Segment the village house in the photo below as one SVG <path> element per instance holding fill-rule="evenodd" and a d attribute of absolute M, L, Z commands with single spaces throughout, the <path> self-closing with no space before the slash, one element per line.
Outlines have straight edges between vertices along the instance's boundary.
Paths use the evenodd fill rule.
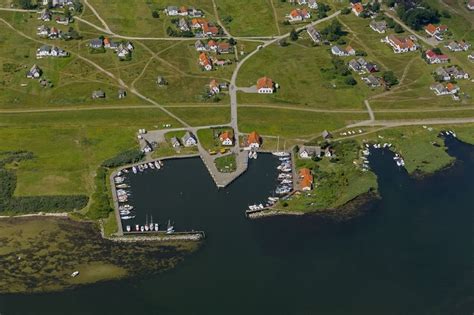
<path fill-rule="evenodd" d="M 37 59 L 40 59 L 46 57 L 65 57 L 69 56 L 69 53 L 57 47 L 46 45 L 44 45 L 37 49 L 36 55 Z"/>
<path fill-rule="evenodd" d="M 201 40 L 198 40 L 196 41 L 194 46 L 195 46 L 196 51 L 201 52 L 207 51 L 207 48 Z"/>
<path fill-rule="evenodd" d="M 448 95 L 450 94 L 453 95 L 459 92 L 459 87 L 451 83 L 449 83 L 446 85 L 444 85 L 440 83 L 435 83 L 430 86 L 430 89 L 434 91 L 434 92 L 437 96 Z"/>
<path fill-rule="evenodd" d="M 311 18 L 311 14 L 305 9 L 293 9 L 287 17 L 287 19 L 291 22 L 299 22 Z"/>
<path fill-rule="evenodd" d="M 37 35 L 41 37 L 48 37 L 48 36 L 50 33 L 50 28 L 48 26 L 42 25 L 37 28 Z"/>
<path fill-rule="evenodd" d="M 61 33 L 56 27 L 52 27 L 49 32 L 48 37 L 50 39 L 55 39 L 59 37 Z"/>
<path fill-rule="evenodd" d="M 177 16 L 179 12 L 177 6 L 169 6 L 164 10 L 166 15 L 171 16 Z"/>
<path fill-rule="evenodd" d="M 316 10 L 318 7 L 317 1 L 315 0 L 290 0 L 289 3 L 293 4 L 297 3 L 295 4 L 301 5 L 305 5 L 312 9 Z"/>
<path fill-rule="evenodd" d="M 266 77 L 259 78 L 257 81 L 257 92 L 260 94 L 269 94 L 274 93 L 275 89 L 275 85 L 272 79 L 269 78 L 265 76 Z"/>
<path fill-rule="evenodd" d="M 74 4 L 73 1 L 69 0 L 42 0 L 42 5 L 45 6 L 58 7 L 71 6 Z"/>
<path fill-rule="evenodd" d="M 202 52 L 199 56 L 199 63 L 203 68 L 203 69 L 207 71 L 211 71 L 213 69 L 212 64 L 210 59 L 206 53 Z"/>
<path fill-rule="evenodd" d="M 99 38 L 95 39 L 92 39 L 89 44 L 90 48 L 97 49 L 99 49 L 103 47 L 103 40 Z"/>
<path fill-rule="evenodd" d="M 213 40 L 212 39 L 208 41 L 207 46 L 208 50 L 212 50 L 212 51 L 216 52 L 218 47 L 217 43 Z"/>
<path fill-rule="evenodd" d="M 474 63 L 474 52 L 472 52 L 472 53 L 468 55 L 468 60 L 473 61 Z"/>
<path fill-rule="evenodd" d="M 342 57 L 349 56 L 354 56 L 356 53 L 354 49 L 350 46 L 345 47 L 347 48 L 342 48 L 339 46 L 332 46 L 331 51 L 332 54 L 338 56 Z"/>
<path fill-rule="evenodd" d="M 131 53 L 134 49 L 134 47 L 132 43 L 128 41 L 127 42 L 119 43 L 119 44 L 116 50 L 117 56 L 121 59 L 125 59 L 130 56 Z"/>
<path fill-rule="evenodd" d="M 435 70 L 435 74 L 442 80 L 445 81 L 456 80 L 465 79 L 469 79 L 470 75 L 458 67 L 454 66 L 449 66 L 451 67 L 445 67 L 447 68 L 440 67 Z"/>
<path fill-rule="evenodd" d="M 170 140 L 170 142 L 172 146 L 172 147 L 176 149 L 181 147 L 181 144 L 178 138 L 176 137 L 172 137 Z"/>
<path fill-rule="evenodd" d="M 433 50 L 429 50 L 425 52 L 425 57 L 426 59 L 429 64 L 436 64 L 445 63 L 449 62 L 449 58 L 447 55 L 443 54 L 436 54 Z"/>
<path fill-rule="evenodd" d="M 332 138 L 333 137 L 331 133 L 329 131 L 325 130 L 321 133 L 321 135 L 324 140 L 328 140 Z"/>
<path fill-rule="evenodd" d="M 57 24 L 66 25 L 66 26 L 70 24 L 69 23 L 73 20 L 70 17 L 58 16 L 55 20 Z"/>
<path fill-rule="evenodd" d="M 183 16 L 188 16 L 188 8 L 185 6 L 181 6 L 178 10 L 178 15 Z"/>
<path fill-rule="evenodd" d="M 469 0 L 466 5 L 469 10 L 473 10 L 474 12 L 474 0 Z"/>
<path fill-rule="evenodd" d="M 219 140 L 223 146 L 233 146 L 234 142 L 234 138 L 233 133 L 232 131 L 223 131 L 219 136 Z"/>
<path fill-rule="evenodd" d="M 425 31 L 429 36 L 434 37 L 438 40 L 440 41 L 443 40 L 442 34 L 443 35 L 448 29 L 448 27 L 446 25 L 442 25 L 436 26 L 430 23 L 425 27 Z"/>
<path fill-rule="evenodd" d="M 352 12 L 357 16 L 360 16 L 364 10 L 364 8 L 361 2 L 356 2 L 358 3 L 351 3 L 352 8 Z"/>
<path fill-rule="evenodd" d="M 218 27 L 210 23 L 205 19 L 199 18 L 193 18 L 191 21 L 191 28 L 196 29 L 202 29 L 202 32 L 204 36 L 214 36 L 218 35 L 219 31 Z"/>
<path fill-rule="evenodd" d="M 298 156 L 302 159 L 311 159 L 316 157 L 317 158 L 321 157 L 321 147 L 319 146 L 300 146 L 298 152 Z"/>
<path fill-rule="evenodd" d="M 27 72 L 26 77 L 30 79 L 36 79 L 40 78 L 42 74 L 42 70 L 35 64 L 34 64 L 31 69 Z"/>
<path fill-rule="evenodd" d="M 470 48 L 470 44 L 464 41 L 459 41 L 461 42 L 455 41 L 453 41 L 451 42 L 444 47 L 448 48 L 450 51 L 454 52 L 457 52 L 466 51 Z"/>
<path fill-rule="evenodd" d="M 318 9 L 318 4 L 316 0 L 307 0 L 307 4 L 309 8 L 314 10 Z"/>
<path fill-rule="evenodd" d="M 181 139 L 182 142 L 185 147 L 197 146 L 197 140 L 196 138 L 191 132 L 187 131 L 183 137 Z"/>
<path fill-rule="evenodd" d="M 229 43 L 225 42 L 220 42 L 218 43 L 217 52 L 220 54 L 226 54 L 231 52 L 232 50 L 231 45 Z"/>
<path fill-rule="evenodd" d="M 353 59 L 351 60 L 350 60 L 348 64 L 348 68 L 359 74 L 363 74 L 365 72 L 362 66 L 357 60 Z"/>
<path fill-rule="evenodd" d="M 178 23 L 178 27 L 181 31 L 185 32 L 190 31 L 190 28 L 186 19 L 184 18 L 180 18 Z"/>
<path fill-rule="evenodd" d="M 310 169 L 306 168 L 303 168 L 299 170 L 300 188 L 303 191 L 310 191 L 313 187 L 313 176 Z"/>
<path fill-rule="evenodd" d="M 247 137 L 246 144 L 247 144 L 246 146 L 251 148 L 252 149 L 257 149 L 261 146 L 262 142 L 262 140 L 259 134 L 255 131 L 252 131 Z"/>
<path fill-rule="evenodd" d="M 43 10 L 39 12 L 39 16 L 38 19 L 39 19 L 46 22 L 51 21 L 52 17 L 52 13 L 47 9 L 43 9 Z"/>
<path fill-rule="evenodd" d="M 118 98 L 120 99 L 124 99 L 126 96 L 127 95 L 126 90 L 122 89 L 119 89 L 118 92 Z"/>
<path fill-rule="evenodd" d="M 220 86 L 216 80 L 214 79 L 210 81 L 209 86 L 209 92 L 211 95 L 215 95 L 220 93 Z"/>
<path fill-rule="evenodd" d="M 188 16 L 191 17 L 204 17 L 204 13 L 200 10 L 193 7 L 190 7 L 188 10 Z"/>
<path fill-rule="evenodd" d="M 417 46 L 410 37 L 402 38 L 392 34 L 390 35 L 389 35 L 383 39 L 381 41 L 389 44 L 393 49 L 394 53 L 404 53 L 417 50 Z"/>
<path fill-rule="evenodd" d="M 381 79 L 374 76 L 374 75 L 370 75 L 366 77 L 362 77 L 362 79 L 368 86 L 373 88 L 378 87 L 381 85 Z"/>
<path fill-rule="evenodd" d="M 162 76 L 158 76 L 156 81 L 157 85 L 161 87 L 164 86 L 168 85 L 168 83 L 166 79 Z"/>
<path fill-rule="evenodd" d="M 306 30 L 308 34 L 314 43 L 319 44 L 321 41 L 321 34 L 318 32 L 314 26 L 310 25 L 311 26 L 308 26 Z"/>
<path fill-rule="evenodd" d="M 369 26 L 370 26 L 370 28 L 376 32 L 377 32 L 381 34 L 385 33 L 387 29 L 387 25 L 386 21 L 382 20 L 383 21 L 378 21 L 372 20 Z"/>
<path fill-rule="evenodd" d="M 105 92 L 101 90 L 97 90 L 92 92 L 92 99 L 102 99 L 106 97 Z"/>

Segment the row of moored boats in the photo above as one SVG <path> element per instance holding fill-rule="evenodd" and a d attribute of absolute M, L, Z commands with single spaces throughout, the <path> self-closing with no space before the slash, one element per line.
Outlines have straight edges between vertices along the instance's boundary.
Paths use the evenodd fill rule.
<path fill-rule="evenodd" d="M 153 169 L 160 170 L 163 166 L 163 162 L 161 161 L 153 161 L 155 162 L 150 162 L 141 164 L 137 166 L 134 166 L 131 168 L 133 173 L 135 174 L 143 172 L 148 169 L 150 169 L 155 170 Z"/>
<path fill-rule="evenodd" d="M 293 167 L 290 154 L 286 152 L 281 152 L 276 156 L 279 156 L 280 164 L 277 168 L 280 172 L 277 178 L 279 183 L 276 188 L 275 193 L 278 195 L 284 195 L 290 193 L 293 189 Z"/>

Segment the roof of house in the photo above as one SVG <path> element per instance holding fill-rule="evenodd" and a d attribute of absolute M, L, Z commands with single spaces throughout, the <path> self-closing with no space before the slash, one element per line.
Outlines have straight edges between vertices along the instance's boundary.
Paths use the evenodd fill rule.
<path fill-rule="evenodd" d="M 301 180 L 300 184 L 302 188 L 311 187 L 313 183 L 313 177 L 311 173 L 311 170 L 307 168 L 303 168 L 299 170 L 299 175 L 301 179 Z"/>
<path fill-rule="evenodd" d="M 363 7 L 362 3 L 358 2 L 356 3 L 352 3 L 352 8 L 358 13 L 362 13 L 360 12 L 364 11 L 364 7 Z"/>
<path fill-rule="evenodd" d="M 212 40 L 209 40 L 208 45 L 209 47 L 213 46 L 217 46 L 217 44 L 214 40 L 210 39 Z"/>
<path fill-rule="evenodd" d="M 259 134 L 255 131 L 252 131 L 248 136 L 247 141 L 249 144 L 256 143 L 260 144 L 261 140 L 261 138 Z"/>
<path fill-rule="evenodd" d="M 230 44 L 225 42 L 222 42 L 218 44 L 219 49 L 222 50 L 229 50 L 230 48 Z"/>
<path fill-rule="evenodd" d="M 232 131 L 227 130 L 227 131 L 222 132 L 219 136 L 220 141 L 223 141 L 228 139 L 232 140 L 233 139 L 233 135 Z"/>
<path fill-rule="evenodd" d="M 432 34 L 436 32 L 437 30 L 436 26 L 430 23 L 431 24 L 428 24 L 425 28 L 426 31 Z"/>
<path fill-rule="evenodd" d="M 450 92 L 453 90 L 457 89 L 457 86 L 453 85 L 455 84 L 449 83 L 446 85 L 446 89 Z"/>
<path fill-rule="evenodd" d="M 273 80 L 265 76 L 259 79 L 258 78 L 257 85 L 257 89 L 266 88 L 273 88 L 274 84 Z"/>
<path fill-rule="evenodd" d="M 215 87 L 219 87 L 219 86 L 218 82 L 214 79 L 210 81 L 209 85 L 211 89 Z"/>
<path fill-rule="evenodd" d="M 326 139 L 326 138 L 330 138 L 332 137 L 331 133 L 330 133 L 326 130 L 325 129 L 322 133 L 322 137 Z"/>
<path fill-rule="evenodd" d="M 401 48 L 410 48 L 414 46 L 414 42 L 409 38 L 400 38 L 395 35 L 392 34 L 388 36 L 389 40 L 393 42 L 393 43 Z"/>

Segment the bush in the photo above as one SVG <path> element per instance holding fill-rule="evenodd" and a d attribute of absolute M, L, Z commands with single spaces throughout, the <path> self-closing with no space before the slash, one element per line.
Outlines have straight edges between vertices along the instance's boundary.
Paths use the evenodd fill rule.
<path fill-rule="evenodd" d="M 160 17 L 158 11 L 154 10 L 152 13 L 152 17 L 155 18 L 159 18 Z"/>
<path fill-rule="evenodd" d="M 357 84 L 357 81 L 350 75 L 346 77 L 345 82 L 348 86 L 349 85 L 353 86 Z"/>
<path fill-rule="evenodd" d="M 102 165 L 104 167 L 112 168 L 124 165 L 129 164 L 135 163 L 139 161 L 144 157 L 144 153 L 139 150 L 133 149 L 132 150 L 128 150 L 120 153 L 116 156 L 103 162 Z"/>
<path fill-rule="evenodd" d="M 351 9 L 347 7 L 346 7 L 341 10 L 341 14 L 346 15 L 351 13 Z"/>
<path fill-rule="evenodd" d="M 403 27 L 399 24 L 396 24 L 394 28 L 394 31 L 397 33 L 403 33 L 404 31 Z"/>
<path fill-rule="evenodd" d="M 387 71 L 382 74 L 382 77 L 388 86 L 392 86 L 398 84 L 398 80 L 394 73 L 391 71 Z"/>

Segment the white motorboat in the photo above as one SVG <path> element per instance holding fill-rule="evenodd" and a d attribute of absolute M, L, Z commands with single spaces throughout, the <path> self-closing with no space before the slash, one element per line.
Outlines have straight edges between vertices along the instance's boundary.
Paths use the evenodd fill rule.
<path fill-rule="evenodd" d="M 130 216 L 122 216 L 121 219 L 124 220 L 128 220 L 133 219 L 136 217 L 132 215 L 133 216 L 128 215 Z"/>
<path fill-rule="evenodd" d="M 126 227 L 127 232 L 130 232 L 131 230 L 131 228 L 128 224 Z"/>
<path fill-rule="evenodd" d="M 140 231 L 140 227 L 137 223 L 135 226 L 135 229 L 136 231 Z"/>
<path fill-rule="evenodd" d="M 167 229 L 166 233 L 169 234 L 175 233 L 174 232 L 174 227 L 175 226 L 171 225 L 170 219 L 168 222 Z"/>
<path fill-rule="evenodd" d="M 158 161 L 155 161 L 154 164 L 156 168 L 156 169 L 160 169 L 161 167 L 161 166 Z"/>
<path fill-rule="evenodd" d="M 276 156 L 283 157 L 285 157 L 291 155 L 287 152 L 281 151 L 277 152 L 273 152 L 272 154 Z"/>
<path fill-rule="evenodd" d="M 146 169 L 148 169 L 148 164 L 144 163 L 146 164 L 143 164 L 143 168 Z"/>
<path fill-rule="evenodd" d="M 154 226 L 155 230 L 155 231 L 159 231 L 159 224 L 157 223 L 156 222 Z"/>
<path fill-rule="evenodd" d="M 154 164 L 150 162 L 149 164 L 148 162 L 148 164 L 151 169 L 155 169 L 155 168 Z"/>
<path fill-rule="evenodd" d="M 277 197 L 268 197 L 268 200 L 271 201 L 275 202 L 279 200 L 279 198 Z"/>
<path fill-rule="evenodd" d="M 292 180 L 286 179 L 280 182 L 283 184 L 291 184 L 294 182 Z"/>
<path fill-rule="evenodd" d="M 141 226 L 140 229 L 141 232 L 144 232 L 145 228 L 144 230 L 144 226 Z"/>

